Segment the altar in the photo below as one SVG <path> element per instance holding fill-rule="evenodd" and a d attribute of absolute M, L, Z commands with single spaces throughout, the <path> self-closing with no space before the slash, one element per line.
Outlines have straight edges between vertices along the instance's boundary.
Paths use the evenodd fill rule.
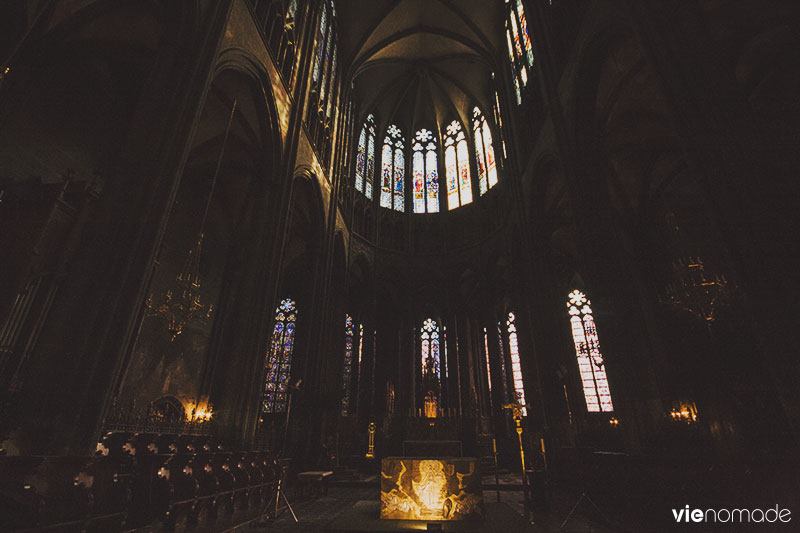
<path fill-rule="evenodd" d="M 483 517 L 483 503 L 479 465 L 477 458 L 447 457 L 391 457 L 381 460 L 381 496 L 380 519 L 440 521 L 478 519 Z"/>

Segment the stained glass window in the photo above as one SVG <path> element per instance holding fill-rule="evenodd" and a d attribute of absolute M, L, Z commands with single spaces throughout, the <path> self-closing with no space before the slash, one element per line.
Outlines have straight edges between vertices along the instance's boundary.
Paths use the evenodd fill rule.
<path fill-rule="evenodd" d="M 345 353 L 343 369 L 343 396 L 341 402 L 341 414 L 345 416 L 349 414 L 350 401 L 351 395 L 350 385 L 352 374 L 353 358 L 354 324 L 352 318 L 346 314 L 345 325 Z"/>
<path fill-rule="evenodd" d="M 367 164 L 365 178 L 365 196 L 370 199 L 372 199 L 374 174 L 375 170 L 375 130 L 374 121 L 369 127 L 367 151 Z"/>
<path fill-rule="evenodd" d="M 392 189 L 393 167 L 393 152 L 391 142 L 388 136 L 385 139 L 382 152 L 382 165 L 381 182 L 380 205 L 383 207 L 391 208 L 392 202 Z"/>
<path fill-rule="evenodd" d="M 440 371 L 440 340 L 438 323 L 429 317 L 423 323 L 420 336 L 421 340 L 421 358 L 423 374 L 433 372 L 437 378 L 441 378 Z"/>
<path fill-rule="evenodd" d="M 335 44 L 334 45 L 332 53 L 332 57 L 329 80 L 328 84 L 329 86 L 330 97 L 328 99 L 326 109 L 326 116 L 331 117 L 332 113 L 334 98 L 334 94 L 336 77 L 337 55 L 337 48 Z"/>
<path fill-rule="evenodd" d="M 356 156 L 355 185 L 356 189 L 364 192 L 365 196 L 370 199 L 372 198 L 374 170 L 375 166 L 375 140 L 376 128 L 374 115 L 368 115 L 360 134 Z"/>
<path fill-rule="evenodd" d="M 417 143 L 414 146 L 414 150 L 412 162 L 413 184 L 414 213 L 425 213 L 424 186 L 424 157 L 421 144 Z"/>
<path fill-rule="evenodd" d="M 327 18 L 328 14 L 327 9 L 323 9 L 321 13 L 318 29 L 317 41 L 315 59 L 312 74 L 312 80 L 314 83 L 318 82 L 322 65 L 323 55 L 323 49 L 325 46 L 325 38 L 327 27 Z"/>
<path fill-rule="evenodd" d="M 494 92 L 494 97 L 493 110 L 496 126 L 497 124 L 497 129 L 500 135 L 500 139 L 503 151 L 504 158 L 507 158 L 505 143 L 503 136 L 503 124 L 501 112 L 500 107 L 499 94 L 497 89 L 495 85 Z M 492 79 L 494 83 L 495 77 L 493 72 L 492 74 Z"/>
<path fill-rule="evenodd" d="M 358 356 L 358 375 L 360 380 L 361 374 L 361 365 L 363 352 L 363 348 L 364 328 L 363 324 L 359 324 L 359 333 Z"/>
<path fill-rule="evenodd" d="M 282 413 L 286 411 L 288 400 L 288 385 L 290 376 L 297 311 L 295 302 L 289 298 L 282 300 L 276 311 L 273 333 L 268 354 L 266 360 L 266 370 L 267 374 L 261 410 L 265 413 Z"/>
<path fill-rule="evenodd" d="M 329 31 L 327 35 L 327 40 L 323 57 L 322 80 L 319 91 L 319 100 L 324 102 L 327 88 L 327 81 L 330 75 L 330 71 L 329 66 L 331 61 L 333 42 L 333 32 Z"/>
<path fill-rule="evenodd" d="M 449 210 L 472 202 L 472 188 L 467 144 L 465 135 L 460 123 L 454 119 L 446 128 L 445 147 L 445 160 L 448 206 Z"/>
<path fill-rule="evenodd" d="M 333 98 L 333 93 L 337 54 L 337 39 L 334 26 L 335 8 L 331 0 L 324 3 L 320 16 L 316 39 L 316 47 L 312 72 L 312 81 L 317 93 L 318 106 L 316 106 L 320 111 L 325 110 L 327 116 L 330 116 Z"/>
<path fill-rule="evenodd" d="M 363 191 L 364 185 L 366 154 L 366 145 L 367 129 L 366 125 L 362 129 L 359 139 L 357 151 L 355 177 L 355 188 L 359 191 Z"/>
<path fill-rule="evenodd" d="M 447 347 L 447 333 L 446 326 L 443 326 L 442 331 L 442 338 L 443 336 L 442 347 L 443 357 L 440 365 L 444 370 L 446 380 L 448 376 L 448 365 L 447 360 L 448 362 Z"/>
<path fill-rule="evenodd" d="M 501 374 L 502 392 L 504 403 L 509 401 L 508 395 L 507 378 L 505 356 L 505 352 L 503 342 L 503 334 L 501 322 L 497 322 L 497 333 L 499 353 L 500 368 Z"/>
<path fill-rule="evenodd" d="M 526 19 L 522 2 L 522 0 L 516 0 L 516 9 L 518 17 L 519 17 L 520 31 L 522 37 L 523 45 L 528 66 L 532 68 L 534 61 L 532 46 L 528 31 Z"/>
<path fill-rule="evenodd" d="M 508 17 L 506 21 L 506 33 L 509 59 L 518 104 L 521 104 L 521 90 L 528 84 L 528 69 L 532 67 L 534 62 L 533 51 L 522 0 L 513 0 L 506 0 Z"/>
<path fill-rule="evenodd" d="M 519 355 L 517 330 L 515 322 L 515 316 L 513 312 L 510 312 L 507 320 L 509 353 L 511 361 L 512 370 L 515 393 L 518 401 L 522 404 L 526 404 L 525 397 L 524 386 Z M 522 415 L 526 416 L 526 409 L 522 408 Z"/>
<path fill-rule="evenodd" d="M 594 321 L 590 302 L 584 293 L 574 289 L 568 296 L 567 308 L 570 316 L 570 322 L 586 404 L 588 412 L 613 412 L 613 406 L 603 358 L 600 349 L 596 327 Z"/>
<path fill-rule="evenodd" d="M 491 131 L 485 118 L 477 106 L 473 109 L 473 126 L 480 193 L 483 194 L 490 188 L 497 184 L 498 178 L 497 164 L 493 147 Z"/>
<path fill-rule="evenodd" d="M 394 177 L 394 209 L 398 211 L 404 211 L 404 186 L 405 164 L 402 142 L 398 140 L 395 144 L 394 159 L 394 168 L 395 172 Z"/>
<path fill-rule="evenodd" d="M 413 149 L 412 161 L 414 213 L 434 213 L 439 211 L 439 190 L 436 146 L 433 134 L 430 130 L 422 129 L 416 133 Z"/>
<path fill-rule="evenodd" d="M 489 392 L 491 392 L 492 386 L 490 364 L 489 348 L 488 341 L 488 335 L 487 328 L 483 328 L 484 336 L 484 345 L 486 361 L 486 365 L 488 386 Z M 491 395 L 490 398 L 491 401 Z"/>
<path fill-rule="evenodd" d="M 404 179 L 405 167 L 403 151 L 404 145 L 401 132 L 397 126 L 393 125 L 388 128 L 383 147 L 382 156 L 382 170 L 380 203 L 381 207 L 393 208 L 398 211 L 404 211 Z"/>

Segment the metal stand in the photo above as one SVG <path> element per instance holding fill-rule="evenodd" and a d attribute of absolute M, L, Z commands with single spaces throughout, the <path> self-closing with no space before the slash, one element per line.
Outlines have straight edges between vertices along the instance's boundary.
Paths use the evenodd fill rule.
<path fill-rule="evenodd" d="M 494 469 L 495 473 L 496 495 L 497 503 L 500 503 L 499 475 L 498 455 L 497 453 L 496 440 L 493 436 L 492 441 L 493 453 Z"/>
<path fill-rule="evenodd" d="M 299 521 L 285 493 L 282 489 L 282 480 L 279 480 L 275 500 L 275 510 L 272 518 L 277 519 L 279 515 L 279 502 L 281 497 L 282 497 L 293 518 L 296 523 L 300 522 Z"/>
<path fill-rule="evenodd" d="M 594 501 L 590 497 L 586 492 L 584 487 L 578 499 L 560 526 L 558 530 L 563 530 L 568 521 L 577 509 L 581 502 L 585 500 L 592 505 L 595 509 L 601 516 L 606 523 L 609 522 L 606 516 Z"/>
<path fill-rule="evenodd" d="M 523 496 L 524 514 L 525 520 L 533 524 L 531 516 L 531 504 L 529 496 L 527 480 L 527 474 L 525 464 L 524 449 L 522 436 L 523 430 L 521 423 L 523 415 L 522 411 L 530 406 L 526 404 L 524 405 L 518 402 L 503 405 L 503 409 L 511 409 L 513 418 L 516 426 L 516 431 L 518 435 L 521 465 Z"/>
<path fill-rule="evenodd" d="M 586 486 L 585 474 L 588 469 L 586 467 L 590 465 L 588 459 L 583 455 L 579 455 L 579 464 L 581 467 L 580 488 L 581 492 L 577 500 L 561 524 L 558 530 L 563 530 L 568 521 L 575 512 L 580 504 L 585 500 L 595 509 L 606 524 L 610 524 L 611 522 L 605 514 L 595 502 L 591 498 L 587 493 Z"/>

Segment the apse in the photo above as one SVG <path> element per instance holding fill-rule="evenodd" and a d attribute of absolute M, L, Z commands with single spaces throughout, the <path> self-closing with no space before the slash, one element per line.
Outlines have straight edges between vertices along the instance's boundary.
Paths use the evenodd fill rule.
<path fill-rule="evenodd" d="M 797 323 L 796 238 L 798 77 L 792 61 L 800 26 L 800 5 L 790 0 L 680 3 L 579 0 L 232 0 L 225 2 L 50 2 L 0 1 L 0 467 L 0 522 L 4 531 L 217 531 L 239 529 L 350 531 L 488 531 L 668 530 L 700 510 L 791 510 L 797 491 L 800 370 L 791 336 Z"/>

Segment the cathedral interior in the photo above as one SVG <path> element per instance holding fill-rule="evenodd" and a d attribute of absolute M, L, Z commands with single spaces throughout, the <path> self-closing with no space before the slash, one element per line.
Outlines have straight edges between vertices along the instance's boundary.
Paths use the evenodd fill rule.
<path fill-rule="evenodd" d="M 800 4 L 792 0 L 184 0 L 8 0 L 0 11 L 0 531 L 228 531 L 239 527 L 371 530 L 329 525 L 368 499 L 385 511 L 414 508 L 428 519 L 469 514 L 466 475 L 483 495 L 485 520 L 477 530 L 657 531 L 676 526 L 671 510 L 684 507 L 784 507 L 800 514 L 800 349 L 790 338 L 800 322 L 800 223 Z M 386 470 L 413 464 L 417 475 L 405 490 Z M 450 471 L 458 473 L 460 496 L 438 493 Z M 334 511 L 309 526 L 308 519 L 339 496 Z M 301 522 L 276 509 L 291 500 Z"/>

